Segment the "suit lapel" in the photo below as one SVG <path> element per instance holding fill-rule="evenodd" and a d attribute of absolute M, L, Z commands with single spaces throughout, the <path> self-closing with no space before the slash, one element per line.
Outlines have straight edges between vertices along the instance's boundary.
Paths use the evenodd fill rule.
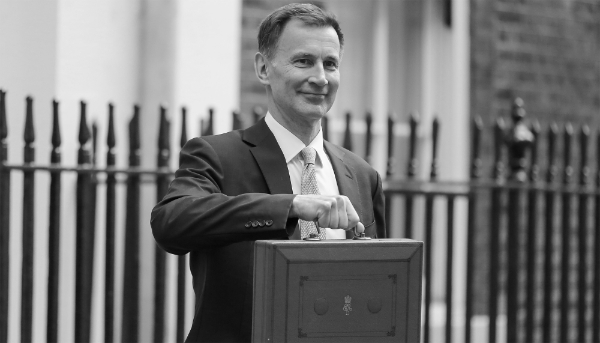
<path fill-rule="evenodd" d="M 244 141 L 252 145 L 250 149 L 266 181 L 270 194 L 292 194 L 292 189 L 287 166 L 283 153 L 270 129 L 268 127 L 263 118 L 255 125 L 245 130 L 242 137 Z M 293 234 L 288 238 L 291 240 L 300 240 L 300 230 L 296 229 Z"/>
<path fill-rule="evenodd" d="M 242 137 L 244 141 L 252 145 L 250 150 L 256 160 L 269 188 L 270 194 L 292 194 L 292 189 L 288 171 L 284 156 L 274 136 L 262 118 L 257 124 L 245 130 Z"/>
<path fill-rule="evenodd" d="M 359 194 L 358 184 L 357 183 L 354 170 L 344 162 L 344 158 L 345 152 L 336 146 L 324 140 L 324 146 L 326 151 L 330 158 L 336 178 L 340 194 L 348 197 L 350 201 L 358 212 L 359 218 L 363 219 L 362 212 L 362 206 Z M 353 238 L 353 229 L 346 232 L 346 238 Z"/>

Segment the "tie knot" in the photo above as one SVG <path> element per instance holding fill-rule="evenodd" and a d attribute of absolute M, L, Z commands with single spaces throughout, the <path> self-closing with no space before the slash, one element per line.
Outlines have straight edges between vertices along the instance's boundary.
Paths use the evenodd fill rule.
<path fill-rule="evenodd" d="M 316 151 L 314 148 L 310 147 L 304 147 L 301 152 L 303 159 L 306 164 L 313 164 L 315 163 L 316 155 Z"/>

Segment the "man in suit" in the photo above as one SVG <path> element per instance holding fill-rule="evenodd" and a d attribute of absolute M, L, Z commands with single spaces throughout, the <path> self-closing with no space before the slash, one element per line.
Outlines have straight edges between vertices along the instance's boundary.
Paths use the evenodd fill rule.
<path fill-rule="evenodd" d="M 187 342 L 249 342 L 251 337 L 253 289 L 253 257 L 254 241 L 260 239 L 300 239 L 311 234 L 327 239 L 345 239 L 363 231 L 370 237 L 385 237 L 384 202 L 380 176 L 361 158 L 342 148 L 323 140 L 320 121 L 332 106 L 340 80 L 339 67 L 342 55 L 343 35 L 335 17 L 312 5 L 291 4 L 276 10 L 261 23 L 259 34 L 259 51 L 255 57 L 255 68 L 258 79 L 265 87 L 268 99 L 268 115 L 252 127 L 220 135 L 196 138 L 189 141 L 181 151 L 180 166 L 166 196 L 156 206 L 152 212 L 151 224 L 156 241 L 165 250 L 174 254 L 190 253 L 190 266 L 196 298 L 196 312 Z"/>

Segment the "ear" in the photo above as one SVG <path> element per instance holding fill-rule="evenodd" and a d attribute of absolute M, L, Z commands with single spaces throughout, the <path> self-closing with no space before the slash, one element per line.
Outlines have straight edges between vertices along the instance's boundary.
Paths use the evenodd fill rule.
<path fill-rule="evenodd" d="M 268 76 L 268 64 L 267 66 L 268 60 L 262 53 L 258 52 L 255 55 L 254 65 L 255 67 L 255 72 L 258 78 L 260 83 L 264 85 L 268 85 L 270 84 Z"/>

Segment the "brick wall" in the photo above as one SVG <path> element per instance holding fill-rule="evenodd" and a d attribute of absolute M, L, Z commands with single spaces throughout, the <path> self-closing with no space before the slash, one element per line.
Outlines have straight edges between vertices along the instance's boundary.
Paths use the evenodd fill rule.
<path fill-rule="evenodd" d="M 563 122 L 588 123 L 594 128 L 600 125 L 600 0 L 471 0 L 471 113 L 482 116 L 488 125 L 499 115 L 508 115 L 512 99 L 517 96 L 523 98 L 530 118 L 539 119 L 543 128 L 551 121 Z"/>

